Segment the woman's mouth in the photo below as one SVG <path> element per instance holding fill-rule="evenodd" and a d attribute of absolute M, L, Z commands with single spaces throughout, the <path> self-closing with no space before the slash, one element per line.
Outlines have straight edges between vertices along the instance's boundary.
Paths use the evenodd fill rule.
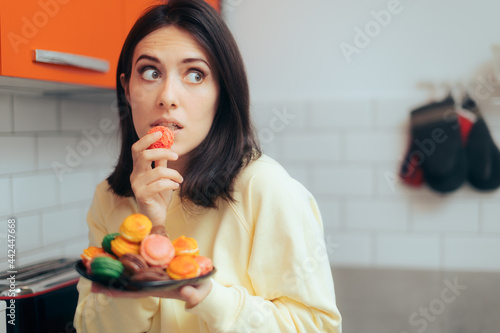
<path fill-rule="evenodd" d="M 159 126 L 163 126 L 168 128 L 172 131 L 174 131 L 182 129 L 182 127 L 175 123 L 171 122 L 156 122 L 152 124 L 151 127 Z"/>

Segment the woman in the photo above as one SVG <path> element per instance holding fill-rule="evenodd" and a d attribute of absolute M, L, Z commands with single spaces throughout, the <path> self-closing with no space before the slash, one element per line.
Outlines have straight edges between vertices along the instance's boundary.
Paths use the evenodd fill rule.
<path fill-rule="evenodd" d="M 74 325 L 81 332 L 340 332 L 340 316 L 336 306 L 332 279 L 322 233 L 322 223 L 316 203 L 308 191 L 286 173 L 275 161 L 261 153 L 250 122 L 248 85 L 241 57 L 232 35 L 217 13 L 203 1 L 173 0 L 166 4 L 153 7 L 136 22 L 123 46 L 117 70 L 117 93 L 119 102 L 122 145 L 120 157 L 114 172 L 98 186 L 87 217 L 91 246 L 99 246 L 104 236 L 117 231 L 124 218 L 133 213 L 146 214 L 155 225 L 164 225 L 171 238 L 183 235 L 197 239 L 202 254 L 212 259 L 218 271 L 213 278 L 194 286 L 186 286 L 174 291 L 110 291 L 82 278 L 78 285 L 80 295 Z M 174 131 L 175 139 L 171 149 L 146 149 L 159 138 L 157 134 L 147 134 L 149 129 L 158 125 L 170 126 Z"/>

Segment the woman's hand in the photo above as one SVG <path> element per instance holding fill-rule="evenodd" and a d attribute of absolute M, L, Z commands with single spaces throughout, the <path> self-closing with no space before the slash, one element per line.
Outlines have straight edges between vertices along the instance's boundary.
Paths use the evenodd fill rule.
<path fill-rule="evenodd" d="M 168 207 L 172 199 L 173 190 L 177 189 L 183 181 L 182 177 L 176 170 L 167 168 L 167 160 L 177 160 L 178 155 L 170 150 L 161 148 L 155 149 L 146 149 L 152 144 L 158 140 L 161 136 L 161 132 L 155 132 L 145 136 L 132 145 L 133 170 L 130 176 L 131 187 L 133 191 L 141 213 L 149 217 L 154 225 L 163 225 L 165 221 Z M 153 161 L 155 166 L 153 170 L 152 166 Z"/>
<path fill-rule="evenodd" d="M 192 308 L 205 299 L 212 289 L 212 283 L 210 279 L 207 279 L 196 285 L 189 285 L 183 286 L 177 289 L 168 290 L 128 291 L 122 291 L 108 288 L 99 284 L 93 282 L 91 291 L 95 293 L 102 293 L 110 297 L 117 297 L 140 298 L 152 296 L 154 297 L 178 299 L 186 302 L 186 308 Z"/>

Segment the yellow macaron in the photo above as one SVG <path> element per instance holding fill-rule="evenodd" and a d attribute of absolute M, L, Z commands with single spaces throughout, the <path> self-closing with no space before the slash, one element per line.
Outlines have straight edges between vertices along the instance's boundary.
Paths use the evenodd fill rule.
<path fill-rule="evenodd" d="M 122 223 L 119 230 L 122 237 L 131 242 L 136 243 L 140 243 L 150 232 L 152 228 L 152 223 L 148 217 L 142 214 L 137 213 L 128 216 Z"/>
<path fill-rule="evenodd" d="M 123 237 L 122 236 L 118 236 L 113 240 L 111 242 L 111 249 L 114 254 L 119 257 L 123 255 L 128 253 L 139 254 L 140 247 L 140 243 L 134 243 L 127 240 Z"/>

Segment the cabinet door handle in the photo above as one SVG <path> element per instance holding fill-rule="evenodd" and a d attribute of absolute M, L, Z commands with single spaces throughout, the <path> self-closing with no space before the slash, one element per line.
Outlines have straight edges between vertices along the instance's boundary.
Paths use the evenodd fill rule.
<path fill-rule="evenodd" d="M 35 49 L 33 54 L 35 62 L 65 65 L 80 68 L 101 72 L 105 73 L 109 71 L 110 66 L 109 61 L 97 58 L 75 54 L 54 51 Z"/>

